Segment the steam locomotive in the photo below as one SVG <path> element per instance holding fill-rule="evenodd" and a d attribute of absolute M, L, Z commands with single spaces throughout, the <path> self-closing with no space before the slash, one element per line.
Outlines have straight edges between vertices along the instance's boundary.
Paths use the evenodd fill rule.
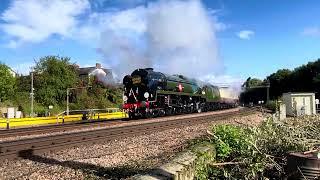
<path fill-rule="evenodd" d="M 197 80 L 188 78 L 182 75 L 168 75 L 160 72 L 156 72 L 151 68 L 146 68 L 144 69 L 137 69 L 133 71 L 131 75 L 126 75 L 123 79 L 124 90 L 123 95 L 123 108 L 128 114 L 130 119 L 137 118 L 144 118 L 168 115 L 190 113 L 208 111 L 229 108 L 237 106 L 238 99 L 235 97 L 228 96 L 224 88 L 219 88 L 219 87 L 204 83 L 199 83 Z"/>

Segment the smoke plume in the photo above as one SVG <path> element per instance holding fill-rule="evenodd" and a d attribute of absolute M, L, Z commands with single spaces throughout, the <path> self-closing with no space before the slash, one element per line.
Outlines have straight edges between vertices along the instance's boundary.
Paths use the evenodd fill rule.
<path fill-rule="evenodd" d="M 93 71 L 89 73 L 89 77 L 96 77 L 98 82 L 102 83 L 105 87 L 114 87 L 116 84 L 113 77 L 111 73 L 109 73 L 107 74 L 104 70 L 100 69 L 97 69 L 93 70 Z"/>
<path fill-rule="evenodd" d="M 115 71 L 115 74 L 120 78 L 138 68 L 153 67 L 155 70 L 171 74 L 182 74 L 191 77 L 199 77 L 211 74 L 215 74 L 219 73 L 224 69 L 218 53 L 217 42 L 215 34 L 217 29 L 215 20 L 210 15 L 200 1 L 196 0 L 180 1 L 181 0 L 165 1 L 153 2 L 143 6 L 116 12 L 110 18 L 106 29 L 101 35 L 101 42 L 99 50 L 104 56 L 106 64 Z"/>

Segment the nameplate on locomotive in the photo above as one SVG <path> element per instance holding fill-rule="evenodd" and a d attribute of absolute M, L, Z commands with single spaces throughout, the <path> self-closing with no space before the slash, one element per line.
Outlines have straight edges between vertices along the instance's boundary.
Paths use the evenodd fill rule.
<path fill-rule="evenodd" d="M 141 77 L 139 76 L 134 76 L 132 79 L 132 83 L 134 84 L 138 84 L 141 83 Z"/>

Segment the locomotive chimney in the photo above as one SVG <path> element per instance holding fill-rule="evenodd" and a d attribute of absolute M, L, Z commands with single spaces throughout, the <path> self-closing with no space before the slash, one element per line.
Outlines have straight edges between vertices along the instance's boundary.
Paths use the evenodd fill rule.
<path fill-rule="evenodd" d="M 96 63 L 96 69 L 101 69 L 101 64 L 100 63 Z"/>

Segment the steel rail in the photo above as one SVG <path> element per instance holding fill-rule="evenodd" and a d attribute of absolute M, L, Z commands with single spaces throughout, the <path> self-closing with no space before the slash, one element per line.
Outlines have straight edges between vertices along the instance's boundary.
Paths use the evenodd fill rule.
<path fill-rule="evenodd" d="M 7 138 L 7 137 L 24 136 L 30 135 L 41 134 L 56 132 L 63 132 L 80 128 L 93 127 L 97 127 L 107 125 L 111 125 L 117 123 L 125 123 L 123 120 L 125 119 L 108 119 L 106 120 L 92 120 L 79 122 L 73 123 L 68 123 L 51 125 L 39 126 L 28 127 L 12 129 L 4 130 L 0 130 L 0 137 Z"/>
<path fill-rule="evenodd" d="M 23 158 L 33 154 L 40 154 L 44 152 L 55 150 L 62 149 L 69 147 L 96 142 L 108 141 L 119 138 L 124 137 L 131 137 L 137 135 L 146 134 L 151 133 L 156 131 L 160 131 L 172 128 L 180 127 L 184 125 L 189 125 L 207 122 L 209 121 L 220 120 L 238 115 L 244 115 L 251 114 L 254 110 L 244 110 L 242 111 L 230 112 L 213 115 L 196 117 L 192 117 L 187 119 L 180 119 L 165 121 L 145 123 L 143 124 L 133 125 L 118 127 L 112 127 L 101 129 L 80 132 L 60 134 L 58 135 L 38 137 L 30 139 L 25 139 L 13 141 L 4 142 L 0 143 L 0 159 L 8 159 Z"/>

